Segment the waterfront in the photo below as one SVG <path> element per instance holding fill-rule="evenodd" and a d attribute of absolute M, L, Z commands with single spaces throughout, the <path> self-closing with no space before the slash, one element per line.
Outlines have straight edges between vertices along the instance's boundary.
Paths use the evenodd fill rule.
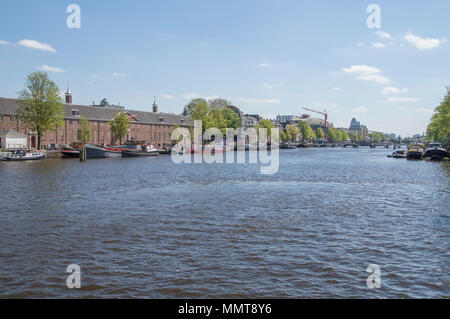
<path fill-rule="evenodd" d="M 357 149 L 315 148 L 280 151 L 280 169 L 276 175 L 261 175 L 257 164 L 196 164 L 174 165 L 169 156 L 129 159 L 116 158 L 86 161 L 50 159 L 41 162 L 13 163 L 0 162 L 2 198 L 0 202 L 1 241 L 0 246 L 0 297 L 70 297 L 215 298 L 283 297 L 288 298 L 371 298 L 450 297 L 450 277 L 448 273 L 450 236 L 449 162 L 410 161 L 385 157 L 393 150 L 362 148 Z M 81 289 L 69 290 L 66 286 L 66 266 L 74 263 L 81 266 Z M 368 264 L 380 264 L 382 285 L 380 289 L 367 289 Z"/>

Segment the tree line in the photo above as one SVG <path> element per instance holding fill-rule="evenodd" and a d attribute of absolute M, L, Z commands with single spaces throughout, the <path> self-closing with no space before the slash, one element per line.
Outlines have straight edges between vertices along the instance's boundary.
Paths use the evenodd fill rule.
<path fill-rule="evenodd" d="M 446 94 L 443 100 L 440 105 L 436 107 L 434 113 L 428 126 L 427 131 L 426 139 L 429 141 L 434 141 L 442 143 L 446 148 L 450 148 L 450 87 L 448 85 Z"/>

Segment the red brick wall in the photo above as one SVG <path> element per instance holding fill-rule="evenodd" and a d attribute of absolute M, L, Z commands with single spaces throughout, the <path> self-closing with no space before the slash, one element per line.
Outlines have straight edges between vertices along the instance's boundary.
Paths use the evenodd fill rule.
<path fill-rule="evenodd" d="M 129 132 L 126 137 L 122 139 L 124 143 L 126 139 L 138 141 L 144 141 L 159 147 L 167 146 L 171 145 L 170 136 L 171 125 L 166 125 L 132 123 Z M 56 144 L 61 145 L 73 143 L 78 141 L 79 120 L 72 120 L 64 119 L 64 126 L 60 127 L 56 130 L 45 132 L 41 139 L 41 146 L 46 146 L 50 144 Z M 120 145 L 120 140 L 113 141 L 111 130 L 108 122 L 98 121 L 90 121 L 92 132 L 90 143 L 96 144 L 115 145 Z M 0 115 L 0 132 L 4 131 L 13 130 L 26 134 L 31 133 L 21 121 L 14 117 L 14 122 L 10 122 L 10 115 Z"/>

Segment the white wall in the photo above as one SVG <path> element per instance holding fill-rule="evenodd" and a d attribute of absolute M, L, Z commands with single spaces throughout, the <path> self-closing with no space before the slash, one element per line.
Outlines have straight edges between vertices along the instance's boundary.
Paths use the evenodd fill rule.
<path fill-rule="evenodd" d="M 27 148 L 27 138 L 2 138 L 2 147 L 7 149 L 20 148 Z"/>

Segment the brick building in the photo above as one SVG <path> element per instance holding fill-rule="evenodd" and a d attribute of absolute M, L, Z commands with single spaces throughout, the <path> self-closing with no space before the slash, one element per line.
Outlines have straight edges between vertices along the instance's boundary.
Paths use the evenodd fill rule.
<path fill-rule="evenodd" d="M 143 141 L 154 145 L 160 148 L 171 145 L 170 136 L 170 132 L 173 126 L 178 125 L 182 127 L 187 127 L 191 125 L 189 117 L 172 114 L 158 112 L 158 107 L 155 101 L 153 105 L 153 112 L 147 112 L 122 109 L 111 107 L 73 105 L 70 91 L 66 91 L 66 103 L 64 107 L 64 125 L 52 131 L 45 132 L 41 140 L 41 147 L 57 147 L 78 141 L 78 133 L 81 118 L 88 118 L 92 132 L 90 143 L 97 145 L 117 145 L 121 142 L 113 137 L 109 123 L 117 112 L 124 112 L 132 117 L 130 130 L 122 142 L 126 140 Z M 28 145 L 31 149 L 37 146 L 37 135 L 28 128 L 17 116 L 17 112 L 20 107 L 20 101 L 16 99 L 0 98 L 0 133 L 12 130 L 28 135 Z"/>

